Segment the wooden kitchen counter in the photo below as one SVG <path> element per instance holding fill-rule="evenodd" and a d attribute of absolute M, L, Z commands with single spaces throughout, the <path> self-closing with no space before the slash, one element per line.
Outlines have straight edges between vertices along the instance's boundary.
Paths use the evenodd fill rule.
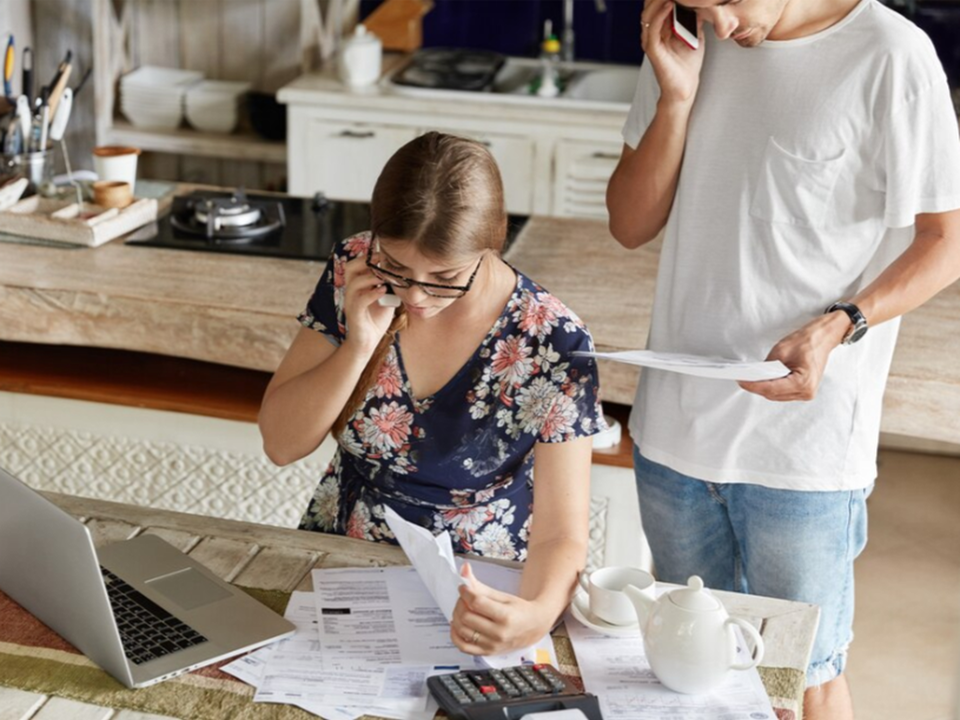
<path fill-rule="evenodd" d="M 264 371 L 274 371 L 299 326 L 294 318 L 304 306 L 322 270 L 323 263 L 134 247 L 115 241 L 96 249 L 68 249 L 0 242 L 0 340 L 124 349 L 193 359 Z M 643 348 L 649 324 L 659 249 L 655 245 L 628 252 L 615 243 L 602 221 L 533 217 L 506 256 L 517 267 L 557 295 L 586 321 L 600 351 Z M 960 287 L 957 283 L 904 320 L 885 400 L 883 430 L 893 434 L 960 444 Z M 630 405 L 638 375 L 637 368 L 601 362 L 603 399 Z"/>

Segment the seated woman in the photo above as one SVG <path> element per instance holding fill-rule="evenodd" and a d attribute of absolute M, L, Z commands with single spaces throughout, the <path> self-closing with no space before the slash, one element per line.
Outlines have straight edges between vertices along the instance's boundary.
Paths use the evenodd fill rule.
<path fill-rule="evenodd" d="M 384 518 L 385 506 L 434 532 L 450 531 L 455 551 L 525 562 L 519 597 L 495 591 L 474 580 L 462 589 L 450 631 L 456 644 L 464 652 L 487 655 L 529 646 L 547 633 L 569 601 L 587 549 L 591 436 L 604 428 L 595 362 L 571 351 L 594 349 L 589 333 L 574 312 L 499 257 L 507 233 L 502 184 L 496 163 L 481 143 L 430 132 L 402 147 L 387 163 L 376 184 L 371 203 L 371 231 L 348 238 L 334 252 L 300 320 L 303 325 L 266 390 L 259 420 L 267 456 L 280 465 L 308 456 L 332 431 L 339 447 L 301 521 L 301 529 L 335 533 L 376 541 L 396 542 Z M 378 302 L 390 292 L 402 301 L 399 309 Z"/>

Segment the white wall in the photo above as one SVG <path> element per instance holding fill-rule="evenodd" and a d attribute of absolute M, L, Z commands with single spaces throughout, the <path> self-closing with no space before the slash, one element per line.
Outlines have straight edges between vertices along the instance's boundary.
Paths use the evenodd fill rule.
<path fill-rule="evenodd" d="M 15 43 L 17 50 L 16 69 L 13 81 L 13 90 L 15 96 L 21 92 L 22 49 L 27 46 L 33 46 L 33 30 L 32 26 L 29 0 L 0 0 L 0 33 L 13 33 L 15 37 Z"/>

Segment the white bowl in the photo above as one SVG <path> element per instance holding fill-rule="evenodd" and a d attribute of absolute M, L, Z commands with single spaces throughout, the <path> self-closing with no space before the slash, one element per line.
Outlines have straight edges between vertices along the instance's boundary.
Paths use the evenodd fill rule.
<path fill-rule="evenodd" d="M 135 86 L 147 88 L 160 87 L 167 87 L 175 85 L 190 85 L 203 80 L 203 72 L 155 66 L 141 66 L 141 67 L 123 76 L 120 81 L 121 89 Z"/>
<path fill-rule="evenodd" d="M 239 117 L 236 107 L 218 112 L 197 112 L 188 107 L 186 111 L 186 117 L 191 126 L 198 130 L 216 133 L 229 133 L 235 130 Z"/>
<path fill-rule="evenodd" d="M 195 98 L 207 97 L 220 99 L 225 97 L 238 97 L 250 90 L 251 82 L 233 81 L 227 81 L 205 80 L 190 86 L 187 93 L 188 99 Z"/>

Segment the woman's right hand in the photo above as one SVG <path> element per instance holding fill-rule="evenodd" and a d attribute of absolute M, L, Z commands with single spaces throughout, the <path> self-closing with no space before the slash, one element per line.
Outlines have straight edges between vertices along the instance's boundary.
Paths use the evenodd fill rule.
<path fill-rule="evenodd" d="M 641 42 L 644 53 L 650 59 L 661 93 L 660 98 L 662 102 L 673 102 L 692 103 L 696 95 L 704 54 L 704 41 L 703 20 L 698 17 L 698 35 L 700 39 L 698 50 L 693 50 L 673 34 L 672 17 L 674 3 L 670 0 L 646 0 L 641 16 Z"/>
<path fill-rule="evenodd" d="M 344 298 L 343 305 L 347 326 L 347 342 L 364 352 L 373 353 L 392 322 L 397 308 L 382 306 L 377 301 L 386 294 L 386 289 L 382 282 L 366 265 L 365 258 L 361 256 L 346 263 L 344 270 Z"/>

